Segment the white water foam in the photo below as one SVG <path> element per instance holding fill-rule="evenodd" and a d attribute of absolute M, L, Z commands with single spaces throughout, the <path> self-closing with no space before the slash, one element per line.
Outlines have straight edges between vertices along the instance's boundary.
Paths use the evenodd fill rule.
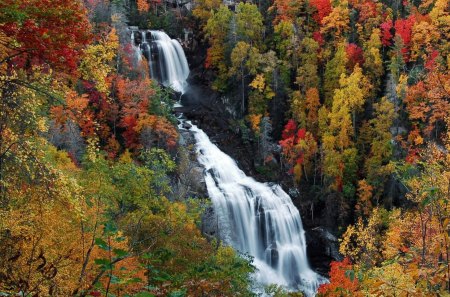
<path fill-rule="evenodd" d="M 263 284 L 275 284 L 280 285 L 290 290 L 301 290 L 308 296 L 314 296 L 320 284 L 327 282 L 327 280 L 314 272 L 309 266 L 306 254 L 306 244 L 300 215 L 290 198 L 279 185 L 257 182 L 239 169 L 235 161 L 212 143 L 207 135 L 193 124 L 191 130 L 195 136 L 199 162 L 205 167 L 206 171 L 205 179 L 209 195 L 213 203 L 218 219 L 220 237 L 224 242 L 242 253 L 248 254 L 254 257 L 254 264 L 258 270 L 256 274 L 256 280 Z"/>

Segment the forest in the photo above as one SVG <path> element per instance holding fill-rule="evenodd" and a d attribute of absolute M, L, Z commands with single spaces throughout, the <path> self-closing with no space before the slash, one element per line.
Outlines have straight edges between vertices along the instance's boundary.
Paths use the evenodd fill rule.
<path fill-rule="evenodd" d="M 266 284 L 262 291 L 255 290 L 254 257 L 227 244 L 218 236 L 205 233 L 206 215 L 214 206 L 206 190 L 195 186 L 192 167 L 196 164 L 195 143 L 187 143 L 173 107 L 181 95 L 152 77 L 148 57 L 137 57 L 129 28 L 160 30 L 180 41 L 191 69 L 187 82 L 200 90 L 195 96 L 188 92 L 180 97 L 188 116 L 216 140 L 218 146 L 235 159 L 244 172 L 261 182 L 277 182 L 288 192 L 301 215 L 307 235 L 320 227 L 337 239 L 336 255 L 327 255 L 326 271 L 311 268 L 328 279 L 318 287 L 316 296 L 450 296 L 450 2 L 446 0 L 257 0 L 242 1 L 200 0 L 1 0 L 0 5 L 0 296 L 120 296 L 124 297 L 187 296 L 308 296 L 307 292 L 277 284 Z"/>

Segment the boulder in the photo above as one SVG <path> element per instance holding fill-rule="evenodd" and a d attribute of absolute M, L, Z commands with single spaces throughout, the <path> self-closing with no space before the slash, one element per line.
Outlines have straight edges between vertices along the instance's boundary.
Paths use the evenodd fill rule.
<path fill-rule="evenodd" d="M 213 206 L 209 206 L 204 212 L 202 216 L 201 226 L 201 230 L 204 235 L 210 240 L 217 238 L 219 237 L 218 230 L 217 217 L 215 213 Z"/>
<path fill-rule="evenodd" d="M 188 129 L 192 128 L 192 125 L 188 122 L 184 121 L 182 125 L 182 126 L 184 129 Z"/>
<path fill-rule="evenodd" d="M 190 176 L 190 187 L 191 185 L 193 191 L 197 193 L 206 195 L 205 198 L 207 195 L 207 191 L 205 179 L 204 174 L 204 168 L 199 166 L 191 168 L 189 176 Z"/>
<path fill-rule="evenodd" d="M 341 261 L 343 258 L 339 251 L 339 243 L 337 237 L 332 234 L 325 228 L 320 226 L 306 231 L 307 254 L 311 265 L 317 272 L 325 276 L 327 276 L 329 269 L 329 265 L 331 261 Z"/>

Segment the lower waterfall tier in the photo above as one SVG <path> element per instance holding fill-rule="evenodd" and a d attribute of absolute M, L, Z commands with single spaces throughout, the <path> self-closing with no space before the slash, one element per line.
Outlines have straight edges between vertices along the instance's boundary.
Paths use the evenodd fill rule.
<path fill-rule="evenodd" d="M 320 284 L 327 281 L 310 269 L 306 254 L 306 245 L 303 228 L 299 212 L 292 202 L 290 198 L 279 185 L 257 182 L 240 170 L 234 160 L 219 149 L 200 128 L 193 125 L 190 130 L 194 133 L 198 155 L 198 161 L 205 167 L 206 173 L 205 177 L 208 193 L 213 203 L 218 218 L 219 234 L 224 243 L 232 246 L 241 253 L 248 254 L 254 258 L 254 264 L 258 270 L 256 277 L 261 284 L 278 284 L 290 289 L 301 290 L 309 296 L 313 296 Z"/>

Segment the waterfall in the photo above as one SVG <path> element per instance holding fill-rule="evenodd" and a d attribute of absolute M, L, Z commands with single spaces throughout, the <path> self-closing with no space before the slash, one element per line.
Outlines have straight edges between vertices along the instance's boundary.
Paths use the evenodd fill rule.
<path fill-rule="evenodd" d="M 139 45 L 141 53 L 148 61 L 150 73 L 151 77 L 167 87 L 169 87 L 178 92 L 183 93 L 187 85 L 186 80 L 189 74 L 189 67 L 183 49 L 178 41 L 169 37 L 165 32 L 154 30 L 134 30 L 132 33 L 132 42 L 134 42 L 134 46 Z"/>
<path fill-rule="evenodd" d="M 279 185 L 258 182 L 241 171 L 233 159 L 221 151 L 217 146 L 212 143 L 204 132 L 193 124 L 191 130 L 194 133 L 199 162 L 206 168 L 206 182 L 208 193 L 212 201 L 218 220 L 220 238 L 227 244 L 232 246 L 242 253 L 246 253 L 254 257 L 254 263 L 258 271 L 256 277 L 259 282 L 265 284 L 278 284 L 290 289 L 300 289 L 308 296 L 313 296 L 320 284 L 327 281 L 310 269 L 306 254 L 306 246 L 304 232 L 299 212 L 292 202 L 290 198 Z"/>
<path fill-rule="evenodd" d="M 240 252 L 248 254 L 253 257 L 254 264 L 258 270 L 256 277 L 258 283 L 265 284 L 277 284 L 293 290 L 301 290 L 308 296 L 313 296 L 320 284 L 327 281 L 310 269 L 306 254 L 306 245 L 304 231 L 299 212 L 292 202 L 290 198 L 279 185 L 259 182 L 247 176 L 238 167 L 234 160 L 220 150 L 217 146 L 212 143 L 204 132 L 193 124 L 190 130 L 195 135 L 198 160 L 206 169 L 205 179 L 209 196 L 213 203 L 218 219 L 219 234 L 224 243 L 233 247 Z M 166 33 L 159 31 L 134 29 L 132 39 L 135 47 L 139 46 L 142 55 L 146 57 L 152 78 L 156 79 L 164 85 L 183 93 L 187 85 L 186 80 L 189 74 L 189 68 L 182 48 L 178 41 L 171 39 Z"/>

